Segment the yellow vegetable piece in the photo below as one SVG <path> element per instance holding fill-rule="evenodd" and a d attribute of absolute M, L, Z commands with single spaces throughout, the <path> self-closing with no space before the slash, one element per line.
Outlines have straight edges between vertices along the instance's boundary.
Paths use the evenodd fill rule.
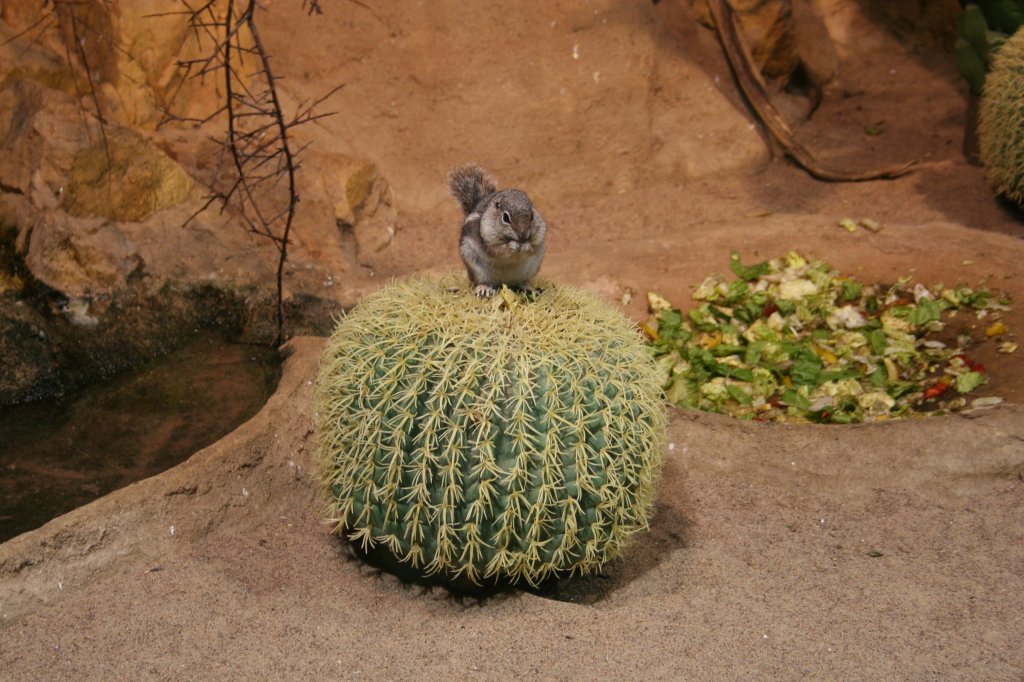
<path fill-rule="evenodd" d="M 898 381 L 900 377 L 898 369 L 893 361 L 889 358 L 883 358 L 883 362 L 886 368 L 887 378 L 890 382 Z"/>
<path fill-rule="evenodd" d="M 1008 330 L 1005 325 L 1002 321 L 997 321 L 992 324 L 986 329 L 986 336 L 991 337 L 1006 334 Z"/>
<path fill-rule="evenodd" d="M 696 340 L 697 345 L 703 348 L 710 350 L 722 343 L 722 333 L 715 331 L 717 332 L 701 334 Z"/>
<path fill-rule="evenodd" d="M 519 303 L 518 296 L 507 287 L 503 285 L 499 293 L 499 296 L 502 300 L 502 307 L 508 310 L 512 310 L 518 307 Z"/>
<path fill-rule="evenodd" d="M 828 350 L 813 345 L 812 349 L 814 353 L 826 363 L 832 365 L 838 362 L 837 356 Z"/>
<path fill-rule="evenodd" d="M 647 292 L 648 311 L 652 313 L 656 313 L 662 310 L 671 309 L 672 307 L 671 303 L 666 299 L 655 292 Z"/>
<path fill-rule="evenodd" d="M 883 228 L 881 224 L 874 220 L 869 218 L 864 218 L 860 220 L 860 225 L 872 232 L 876 233 L 880 232 Z"/>

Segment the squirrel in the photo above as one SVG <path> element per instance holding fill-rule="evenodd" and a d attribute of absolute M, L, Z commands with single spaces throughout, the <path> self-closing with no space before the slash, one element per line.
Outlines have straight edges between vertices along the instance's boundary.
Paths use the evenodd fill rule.
<path fill-rule="evenodd" d="M 492 297 L 503 284 L 514 290 L 529 293 L 537 293 L 528 284 L 538 271 L 545 252 L 546 223 L 534 207 L 526 193 L 517 189 L 505 189 L 498 192 L 496 182 L 479 165 L 467 164 L 451 169 L 447 179 L 451 193 L 459 202 L 465 214 L 460 237 L 460 252 L 475 294 L 479 297 Z"/>

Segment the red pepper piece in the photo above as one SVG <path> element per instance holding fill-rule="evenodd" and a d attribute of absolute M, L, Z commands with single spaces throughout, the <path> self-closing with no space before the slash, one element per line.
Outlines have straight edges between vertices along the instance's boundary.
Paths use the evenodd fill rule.
<path fill-rule="evenodd" d="M 961 360 L 967 368 L 973 371 L 984 374 L 986 370 L 983 364 L 972 360 L 964 354 L 958 354 L 953 357 Z"/>

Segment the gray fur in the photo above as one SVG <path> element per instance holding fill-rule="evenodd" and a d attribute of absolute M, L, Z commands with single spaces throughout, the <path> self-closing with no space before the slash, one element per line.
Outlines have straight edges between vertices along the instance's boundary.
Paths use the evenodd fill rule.
<path fill-rule="evenodd" d="M 447 180 L 451 193 L 459 202 L 465 214 L 469 214 L 478 206 L 481 201 L 497 190 L 496 183 L 483 168 L 475 164 L 466 164 L 454 168 L 449 172 Z"/>
<path fill-rule="evenodd" d="M 474 164 L 454 168 L 448 175 L 450 190 L 462 207 L 465 215 L 460 238 L 460 253 L 466 266 L 469 278 L 479 296 L 492 296 L 503 284 L 512 288 L 529 290 L 528 283 L 537 273 L 545 252 L 546 223 L 533 206 L 525 192 L 517 189 L 496 190 L 496 185 L 483 169 Z"/>

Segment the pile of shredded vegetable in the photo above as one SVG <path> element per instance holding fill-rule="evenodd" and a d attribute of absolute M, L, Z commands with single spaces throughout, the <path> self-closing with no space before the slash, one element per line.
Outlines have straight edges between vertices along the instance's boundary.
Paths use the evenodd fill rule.
<path fill-rule="evenodd" d="M 987 336 L 994 337 L 1002 353 L 1017 350 L 1001 318 L 1008 309 L 1009 300 L 986 289 L 911 284 L 907 277 L 890 286 L 866 285 L 836 274 L 826 263 L 791 252 L 784 257 L 744 266 L 735 252 L 729 260 L 734 280 L 712 274 L 693 293 L 699 305 L 685 314 L 655 293 L 647 294 L 651 317 L 644 327 L 663 377 L 667 399 L 677 405 L 753 419 L 829 423 L 850 423 L 897 418 L 915 414 L 932 414 L 996 404 L 999 397 L 978 398 L 968 403 L 967 395 L 987 381 L 984 368 L 965 353 L 972 339 L 961 334 L 952 344 L 935 339 L 952 315 L 970 314 L 985 322 Z"/>

